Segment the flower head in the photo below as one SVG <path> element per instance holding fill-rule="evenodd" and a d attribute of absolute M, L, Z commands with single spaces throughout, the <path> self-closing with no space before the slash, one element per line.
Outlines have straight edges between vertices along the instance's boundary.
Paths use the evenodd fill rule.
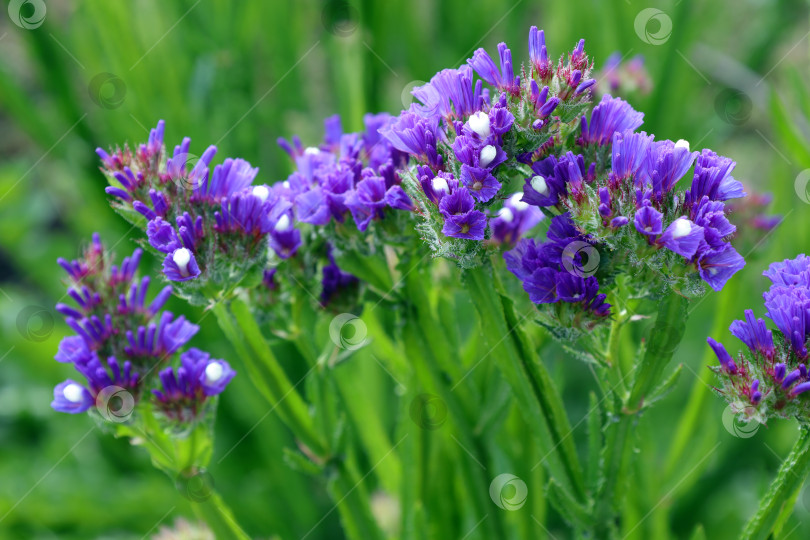
<path fill-rule="evenodd" d="M 764 274 L 773 284 L 764 294 L 765 314 L 776 328 L 771 330 L 764 319 L 756 317 L 752 310 L 746 310 L 744 320 L 733 321 L 730 332 L 747 347 L 744 351 L 735 356 L 730 355 L 722 345 L 708 337 L 708 341 L 718 358 L 720 366 L 714 370 L 722 383 L 721 394 L 729 402 L 733 411 L 749 420 L 754 419 L 764 424 L 769 418 L 795 417 L 802 423 L 810 423 L 810 379 L 806 367 L 808 355 L 807 342 L 810 332 L 806 319 L 810 304 L 809 258 L 803 254 L 794 259 L 771 264 Z"/>

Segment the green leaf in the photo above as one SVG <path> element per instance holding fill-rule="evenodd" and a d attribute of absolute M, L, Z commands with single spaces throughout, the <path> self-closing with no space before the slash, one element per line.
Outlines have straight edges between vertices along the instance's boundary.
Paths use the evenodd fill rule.
<path fill-rule="evenodd" d="M 548 483 L 546 489 L 547 498 L 551 504 L 563 518 L 568 523 L 577 528 L 586 529 L 590 527 L 592 520 L 588 510 L 575 500 L 573 497 L 556 479 L 552 478 Z"/>
<path fill-rule="evenodd" d="M 654 403 L 666 397 L 675 387 L 680 380 L 683 369 L 683 364 L 679 364 L 673 371 L 667 379 L 665 380 L 653 390 L 649 398 L 645 400 L 645 408 L 649 407 Z"/>

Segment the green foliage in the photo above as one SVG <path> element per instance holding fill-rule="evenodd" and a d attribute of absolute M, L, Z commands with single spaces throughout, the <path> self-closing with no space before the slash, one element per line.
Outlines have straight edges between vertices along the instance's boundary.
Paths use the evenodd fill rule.
<path fill-rule="evenodd" d="M 723 402 L 709 394 L 705 334 L 731 344 L 726 325 L 749 306 L 759 305 L 766 262 L 792 257 L 810 247 L 810 212 L 793 179 L 810 167 L 806 130 L 810 113 L 806 52 L 807 8 L 800 0 L 771 0 L 753 12 L 736 2 L 665 2 L 657 6 L 673 20 L 672 36 L 659 46 L 643 42 L 634 31 L 634 20 L 644 5 L 620 1 L 516 2 L 454 0 L 419 2 L 352 0 L 357 31 L 339 33 L 323 2 L 140 1 L 135 3 L 94 0 L 74 3 L 50 2 L 43 26 L 24 31 L 2 13 L 0 75 L 0 162 L 0 479 L 0 539 L 143 538 L 179 516 L 193 516 L 192 505 L 165 475 L 152 468 L 148 454 L 93 428 L 87 418 L 57 414 L 48 407 L 53 387 L 68 371 L 51 359 L 59 339 L 69 331 L 50 308 L 64 295 L 56 257 L 72 257 L 95 230 L 122 256 L 130 252 L 137 237 L 107 204 L 93 149 L 117 141 L 139 142 L 160 117 L 166 119 L 169 146 L 190 135 L 197 155 L 211 142 L 220 146 L 220 156 L 241 156 L 260 167 L 259 181 L 270 183 L 285 176 L 291 167 L 274 140 L 298 132 L 307 144 L 321 139 L 321 118 L 340 111 L 346 129 L 360 129 L 363 111 L 399 111 L 408 81 L 426 81 L 440 68 L 459 65 L 477 47 L 508 41 L 516 58 L 524 59 L 528 25 L 544 27 L 552 56 L 569 51 L 581 36 L 598 69 L 610 53 L 644 54 L 653 82 L 652 93 L 629 100 L 646 114 L 643 130 L 713 148 L 739 161 L 734 175 L 756 190 L 774 192 L 775 210 L 787 218 L 774 235 L 745 254 L 748 263 L 723 292 L 692 301 L 684 340 L 673 356 L 685 369 L 650 395 L 670 394 L 638 417 L 640 436 L 627 445 L 638 457 L 629 475 L 642 481 L 626 502 L 621 538 L 732 538 L 751 514 L 797 434 L 790 426 L 774 426 L 747 439 L 735 438 L 722 427 Z M 462 503 L 469 494 L 459 478 L 482 471 L 444 430 L 422 430 L 408 420 L 410 402 L 426 389 L 413 377 L 409 357 L 388 338 L 400 331 L 390 310 L 370 304 L 363 317 L 380 359 L 365 352 L 325 369 L 363 398 L 354 409 L 332 402 L 320 404 L 338 409 L 329 444 L 351 451 L 361 441 L 371 455 L 353 456 L 361 476 L 375 468 L 356 493 L 401 488 L 401 538 L 420 539 L 474 526 L 479 519 Z M 251 536 L 339 538 L 342 525 L 327 494 L 327 467 L 316 466 L 297 448 L 292 436 L 243 369 L 221 400 L 210 472 L 218 490 Z M 509 349 L 532 343 L 541 355 L 573 418 L 573 434 L 566 441 L 587 464 L 584 483 L 590 491 L 597 489 L 598 444 L 610 405 L 588 398 L 605 381 L 594 381 L 587 367 L 539 329 Z M 568 539 L 574 536 L 564 517 L 577 524 L 590 509 L 567 488 L 545 478 L 533 461 L 515 472 L 529 484 L 529 503 L 519 512 L 509 513 L 508 530 Z M 552 445 L 532 439 L 508 393 L 502 387 L 485 396 L 488 417 L 470 419 L 480 443 L 503 461 L 486 463 L 488 479 L 498 474 L 506 454 L 534 456 Z M 468 370 L 489 350 L 475 325 L 473 305 L 447 295 L 427 299 L 444 328 L 456 328 L 443 345 L 457 350 Z M 197 345 L 223 358 L 237 355 L 207 312 L 176 301 L 168 307 L 202 325 Z M 810 494 L 798 494 L 794 512 L 779 515 L 782 538 L 802 538 L 810 535 Z M 750 116 L 730 121 L 718 112 L 722 87 L 736 85 L 755 105 Z M 640 318 L 627 327 L 614 345 L 622 359 L 634 357 L 651 324 Z M 310 369 L 308 358 L 271 340 L 277 359 L 295 384 Z M 474 372 L 459 388 L 462 411 L 479 396 L 473 392 L 496 373 Z M 355 260 L 354 266 L 381 296 L 393 288 L 390 277 Z M 751 69 L 754 83 L 725 70 L 698 47 L 711 47 L 725 60 Z M 233 338 L 258 356 L 266 345 L 260 332 Z M 127 89 L 116 101 L 114 84 L 102 93 L 97 77 L 108 72 Z M 39 322 L 18 319 L 25 307 L 48 306 Z M 301 337 L 320 347 L 330 342 L 324 328 Z M 684 432 L 676 430 L 688 402 L 697 404 Z M 342 429 L 341 414 L 354 416 L 359 433 Z M 308 418 L 306 406 L 291 402 L 287 414 Z M 532 309 L 510 291 L 519 318 Z M 422 468 L 425 477 L 403 479 L 398 471 Z M 506 514 L 479 492 L 488 512 Z M 446 248 L 474 261 L 463 245 Z M 144 267 L 159 268 L 159 260 L 145 258 Z M 630 252 L 631 246 L 617 244 L 613 253 Z M 396 433 L 384 430 L 402 417 Z M 287 389 L 267 388 L 270 397 Z M 435 520 L 437 507 L 448 519 Z M 314 434 L 312 446 L 326 443 Z"/>

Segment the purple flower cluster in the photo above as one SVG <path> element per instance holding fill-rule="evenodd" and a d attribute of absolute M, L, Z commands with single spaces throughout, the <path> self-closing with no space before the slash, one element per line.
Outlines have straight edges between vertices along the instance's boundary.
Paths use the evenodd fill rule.
<path fill-rule="evenodd" d="M 610 305 L 605 302 L 606 295 L 599 293 L 599 283 L 592 273 L 598 266 L 599 256 L 590 238 L 580 233 L 567 213 L 554 217 L 551 221 L 547 235 L 548 241 L 539 243 L 532 239 L 521 239 L 513 249 L 504 253 L 507 268 L 520 280 L 531 301 L 536 304 L 572 304 L 593 317 L 603 317 L 609 315 Z"/>
<path fill-rule="evenodd" d="M 94 233 L 92 242 L 84 251 L 83 257 L 75 261 L 57 260 L 69 276 L 68 295 L 75 301 L 76 307 L 60 303 L 56 307 L 76 334 L 62 339 L 55 360 L 70 364 L 85 378 L 86 384 L 70 379 L 56 386 L 52 407 L 60 412 L 78 413 L 94 408 L 105 418 L 122 422 L 142 396 L 144 387 L 148 387 L 156 370 L 170 363 L 171 359 L 199 330 L 198 326 L 161 309 L 173 292 L 170 286 L 164 287 L 151 302 L 146 302 L 150 280 L 148 276 L 138 279 L 136 273 L 142 252 L 139 248 L 119 265 L 111 264 L 110 255 L 105 250 L 98 235 Z M 110 410 L 110 399 L 116 395 L 129 410 Z"/>
<path fill-rule="evenodd" d="M 776 330 L 769 330 L 764 319 L 756 318 L 752 310 L 745 310 L 745 320 L 734 321 L 730 327 L 731 333 L 746 345 L 748 354 L 741 353 L 734 359 L 723 346 L 710 337 L 707 341 L 714 351 L 721 365 L 714 370 L 723 382 L 721 393 L 730 403 L 734 411 L 764 423 L 770 417 L 784 417 L 796 416 L 804 422 L 810 420 L 810 392 L 810 379 L 807 368 L 808 354 L 807 341 L 810 336 L 810 257 L 802 254 L 795 259 L 771 264 L 763 274 L 771 280 L 772 285 L 764 295 L 765 315 L 775 324 Z"/>
<path fill-rule="evenodd" d="M 325 121 L 326 133 L 324 144 L 319 147 L 304 148 L 297 136 L 290 142 L 280 138 L 279 143 L 294 160 L 297 170 L 283 182 L 272 187 L 295 209 L 295 218 L 298 222 L 321 226 L 332 222 L 343 223 L 350 214 L 358 229 L 364 232 L 372 221 L 382 219 L 386 209 L 413 210 L 412 202 L 400 186 L 400 178 L 396 168 L 405 163 L 405 156 L 378 133 L 379 129 L 391 120 L 388 114 L 368 115 L 364 118 L 367 130 L 363 133 L 343 133 L 339 117 L 330 117 Z"/>
<path fill-rule="evenodd" d="M 724 201 L 745 196 L 742 185 L 730 175 L 734 162 L 711 151 L 691 152 L 687 141 L 655 141 L 654 136 L 635 131 L 643 122 L 643 114 L 635 111 L 623 100 L 606 95 L 592 111 L 590 118 L 581 117 L 581 143 L 584 154 L 595 156 L 600 147 L 610 146 L 610 170 L 597 170 L 595 160 L 588 165 L 585 155 L 569 152 L 560 158 L 550 157 L 532 163 L 532 175 L 525 180 L 524 201 L 538 206 L 571 212 L 577 222 L 588 222 L 596 217 L 602 228 L 593 231 L 598 238 L 609 242 L 616 230 L 632 222 L 639 239 L 655 249 L 665 249 L 682 257 L 685 264 L 694 266 L 703 280 L 716 290 L 720 290 L 730 277 L 744 266 L 745 262 L 728 241 L 737 229 L 726 218 Z M 676 185 L 695 164 L 691 187 L 682 195 L 677 194 Z M 598 217 L 593 215 L 592 207 L 598 209 Z"/>
<path fill-rule="evenodd" d="M 157 408 L 169 419 L 185 424 L 191 422 L 202 414 L 208 398 L 222 393 L 229 382 L 236 374 L 224 360 L 211 359 L 209 354 L 193 347 L 180 355 L 180 366 L 176 368 L 166 368 L 159 373 L 162 389 L 152 389 Z"/>
<path fill-rule="evenodd" d="M 164 275 L 171 281 L 182 282 L 198 279 L 209 280 L 222 274 L 232 275 L 216 267 L 218 261 L 227 260 L 231 267 L 243 267 L 242 274 L 252 265 L 263 263 L 268 243 L 282 259 L 290 256 L 300 246 L 300 233 L 292 230 L 292 205 L 275 191 L 264 185 L 251 185 L 259 171 L 244 160 L 228 158 L 211 169 L 217 148 L 210 145 L 197 160 L 190 152 L 190 138 L 185 138 L 169 155 L 163 147 L 164 123 L 162 119 L 151 132 L 147 143 L 140 146 L 134 157 L 127 149 L 118 149 L 110 154 L 101 149 L 96 150 L 113 185 L 105 189 L 114 198 L 113 205 L 137 223 L 145 218 L 149 245 L 164 256 Z"/>
<path fill-rule="evenodd" d="M 503 226 L 511 217 L 516 217 L 513 206 L 504 205 L 512 194 L 502 194 L 503 186 L 518 159 L 535 152 L 537 148 L 517 148 L 509 142 L 521 137 L 546 141 L 558 129 L 559 119 L 551 116 L 563 101 L 570 108 L 586 103 L 593 80 L 587 78 L 592 66 L 584 51 L 584 41 L 580 41 L 571 53 L 556 64 L 549 61 L 543 32 L 532 27 L 529 39 L 529 50 L 535 77 L 520 78 L 510 50 L 504 43 L 498 45 L 498 65 L 484 49 L 478 49 L 463 67 L 439 71 L 428 83 L 413 90 L 413 94 L 418 101 L 379 131 L 393 147 L 411 156 L 419 165 L 410 172 L 415 183 L 408 193 L 418 201 L 417 212 L 433 224 L 439 243 L 442 237 L 479 241 L 491 238 L 495 243 L 516 241 L 515 232 L 525 233 L 529 228 L 517 223 L 510 227 Z M 561 88 L 555 96 L 550 89 Z M 481 78 L 474 82 L 473 71 Z M 516 113 L 521 115 L 521 123 L 516 121 Z M 484 83 L 494 87 L 484 89 Z"/>

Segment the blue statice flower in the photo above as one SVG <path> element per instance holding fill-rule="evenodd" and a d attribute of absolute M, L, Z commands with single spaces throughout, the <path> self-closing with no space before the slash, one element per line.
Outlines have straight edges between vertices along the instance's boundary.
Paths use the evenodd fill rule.
<path fill-rule="evenodd" d="M 498 63 L 483 49 L 477 49 L 464 67 L 439 71 L 427 84 L 414 89 L 412 93 L 418 101 L 379 131 L 390 144 L 409 155 L 415 163 L 400 171 L 404 188 L 411 200 L 418 220 L 417 228 L 436 253 L 455 259 L 463 266 L 481 264 L 474 259 L 480 248 L 466 242 L 515 243 L 515 232 L 529 230 L 516 223 L 514 227 L 504 227 L 505 220 L 498 217 L 514 214 L 514 208 L 505 204 L 515 190 L 504 192 L 522 163 L 530 165 L 537 154 L 551 152 L 566 124 L 572 124 L 587 104 L 593 83 L 589 77 L 593 65 L 584 51 L 584 42 L 579 42 L 570 54 L 556 62 L 550 62 L 543 32 L 533 27 L 529 37 L 529 51 L 532 63 L 531 77 L 514 62 L 512 51 L 503 43 L 498 45 Z M 587 166 L 580 174 L 583 182 L 590 179 Z"/>
<path fill-rule="evenodd" d="M 364 120 L 368 129 L 363 133 L 343 133 L 338 116 L 325 120 L 327 134 L 322 146 L 303 148 L 299 139 L 294 138 L 292 143 L 280 139 L 280 144 L 293 158 L 297 169 L 285 182 L 273 185 L 273 190 L 291 205 L 293 221 L 289 224 L 298 223 L 321 226 L 334 222 L 343 224 L 350 214 L 359 231 L 365 231 L 371 222 L 383 219 L 387 210 L 412 210 L 412 203 L 401 187 L 398 169 L 406 160 L 405 153 L 410 148 L 417 152 L 425 152 L 426 159 L 436 158 L 431 152 L 435 145 L 431 128 L 414 112 L 404 122 L 406 134 L 394 144 L 382 136 L 393 120 L 389 115 L 365 115 Z"/>
<path fill-rule="evenodd" d="M 467 61 L 479 78 L 476 82 L 466 66 L 456 70 L 443 70 L 412 93 L 419 101 L 380 130 L 381 135 L 416 163 L 401 168 L 402 186 L 413 201 L 418 231 L 436 254 L 453 258 L 462 266 L 482 265 L 483 249 L 469 242 L 502 241 L 504 220 L 493 221 L 514 191 L 514 177 L 524 177 L 522 201 L 553 217 L 567 212 L 578 231 L 605 253 L 620 252 L 620 257 L 602 257 L 614 267 L 605 274 L 632 273 L 638 276 L 640 294 L 658 294 L 668 286 L 693 297 L 704 290 L 700 280 L 717 291 L 746 263 L 729 242 L 737 230 L 726 218 L 725 201 L 745 196 L 742 186 L 731 175 L 734 162 L 707 149 L 692 152 L 687 141 L 656 140 L 654 135 L 638 131 L 645 116 L 624 100 L 605 94 L 594 107 L 590 102 L 595 82 L 591 77 L 593 63 L 586 54 L 583 39 L 557 61 L 550 61 L 544 33 L 533 26 L 529 34 L 529 68 L 516 69 L 510 49 L 504 43 L 498 46 L 499 65 L 481 48 Z"/>
<path fill-rule="evenodd" d="M 491 241 L 494 243 L 510 245 L 514 244 L 542 221 L 545 216 L 538 208 L 529 204 L 523 200 L 522 192 L 517 192 L 507 199 L 494 218 L 489 220 L 489 224 L 492 232 Z"/>
<path fill-rule="evenodd" d="M 596 269 L 592 258 L 597 255 L 591 238 L 580 233 L 568 213 L 552 218 L 545 242 L 537 242 L 532 239 L 521 239 L 513 249 L 504 253 L 507 269 L 520 280 L 531 301 L 536 304 L 557 304 L 555 315 L 558 321 L 564 322 L 566 326 L 586 327 L 593 322 L 598 321 L 609 314 L 610 305 L 605 302 L 606 295 L 599 292 L 599 283 L 592 271 Z"/>
<path fill-rule="evenodd" d="M 359 283 L 358 278 L 351 274 L 343 271 L 337 264 L 332 252 L 332 247 L 327 244 L 327 255 L 329 263 L 322 268 L 322 275 L 320 301 L 321 305 L 325 307 L 336 300 L 348 290 L 356 288 Z"/>
<path fill-rule="evenodd" d="M 734 321 L 730 327 L 731 333 L 746 345 L 747 349 L 732 358 L 723 345 L 709 337 L 707 341 L 717 356 L 720 366 L 713 369 L 723 384 L 719 392 L 729 403 L 733 412 L 749 420 L 754 419 L 764 424 L 769 418 L 797 417 L 801 423 L 810 423 L 810 377 L 807 370 L 808 353 L 807 341 L 810 336 L 810 326 L 806 321 L 810 306 L 810 258 L 801 253 L 797 258 L 771 264 L 763 274 L 772 281 L 770 289 L 764 293 L 765 314 L 772 322 L 776 329 L 769 329 L 765 320 L 755 317 L 753 310 L 746 310 L 744 320 Z"/>
<path fill-rule="evenodd" d="M 174 357 L 198 331 L 199 327 L 162 309 L 172 292 L 172 286 L 166 286 L 149 302 L 147 298 L 151 280 L 147 275 L 139 279 L 136 274 L 142 252 L 139 248 L 129 257 L 125 257 L 120 265 L 113 264 L 111 256 L 105 249 L 98 234 L 94 234 L 92 242 L 84 250 L 83 256 L 74 261 L 58 260 L 68 275 L 68 295 L 75 300 L 76 306 L 59 303 L 56 307 L 76 334 L 62 339 L 55 360 L 71 365 L 85 379 L 84 383 L 69 379 L 55 387 L 52 407 L 60 412 L 79 413 L 94 409 L 102 418 L 116 422 L 127 421 L 140 402 L 149 399 L 148 390 L 159 370 L 171 364 Z M 110 399 L 116 395 L 126 409 L 111 410 Z M 191 261 L 185 261 L 186 269 Z"/>
<path fill-rule="evenodd" d="M 164 277 L 178 283 L 178 292 L 194 303 L 202 304 L 208 301 L 200 291 L 217 289 L 228 291 L 260 272 L 265 265 L 269 249 L 275 249 L 282 258 L 294 253 L 301 239 L 282 230 L 284 211 L 291 208 L 291 203 L 265 185 L 252 185 L 259 171 L 241 158 L 227 158 L 220 164 L 212 165 L 218 148 L 208 146 L 198 158 L 191 152 L 191 140 L 187 137 L 169 153 L 163 144 L 164 124 L 162 119 L 150 133 L 148 142 L 140 146 L 134 156 L 127 150 L 116 149 L 111 154 L 99 149 L 98 153 L 111 184 L 106 191 L 112 198 L 112 206 L 133 223 L 145 229 L 148 245 L 163 257 Z"/>
<path fill-rule="evenodd" d="M 223 360 L 211 359 L 210 355 L 193 347 L 180 355 L 180 366 L 176 368 L 169 367 L 160 371 L 159 376 L 162 388 L 152 390 L 157 409 L 168 419 L 183 424 L 191 423 L 205 414 L 210 398 L 221 393 L 237 373 Z"/>

